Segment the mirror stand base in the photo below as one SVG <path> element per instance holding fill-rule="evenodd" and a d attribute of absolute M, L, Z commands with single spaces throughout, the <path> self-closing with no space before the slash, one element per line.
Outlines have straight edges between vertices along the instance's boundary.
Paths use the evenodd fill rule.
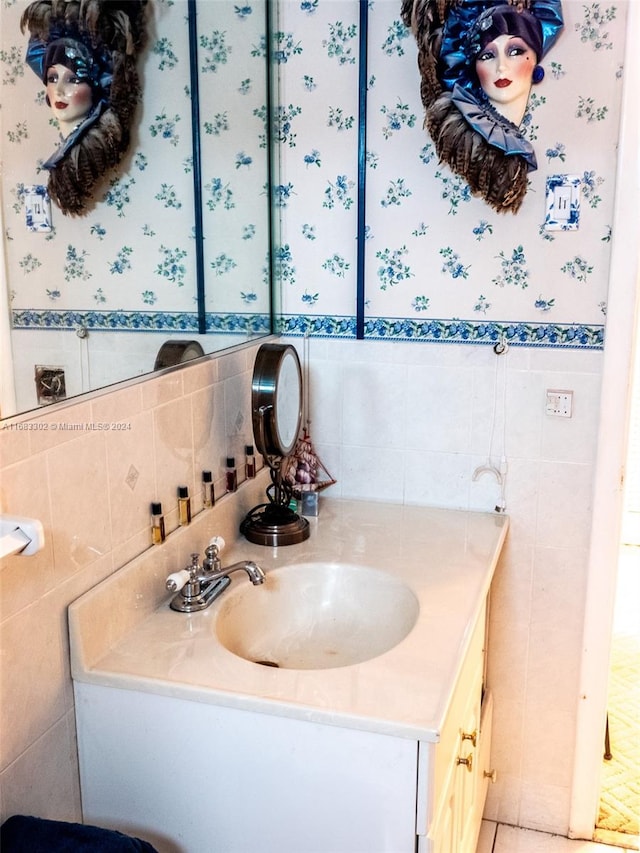
<path fill-rule="evenodd" d="M 240 531 L 250 543 L 272 546 L 297 544 L 310 537 L 310 526 L 307 519 L 298 515 L 290 509 L 272 504 L 264 504 L 256 507 L 249 512 L 240 526 Z"/>

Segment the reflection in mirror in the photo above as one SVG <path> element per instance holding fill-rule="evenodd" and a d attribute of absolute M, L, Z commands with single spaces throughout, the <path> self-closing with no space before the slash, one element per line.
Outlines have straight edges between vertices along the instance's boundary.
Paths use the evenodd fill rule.
<path fill-rule="evenodd" d="M 74 0 L 35 0 L 25 10 L 20 21 L 22 32 L 28 31 L 30 36 L 26 56 L 27 64 L 45 87 L 45 99 L 60 133 L 59 146 L 42 166 L 49 174 L 47 192 L 64 214 L 85 215 L 94 205 L 96 190 L 109 171 L 119 163 L 129 146 L 131 126 L 140 96 L 140 84 L 135 61 L 144 44 L 146 0 L 95 0 L 90 4 Z"/>
<path fill-rule="evenodd" d="M 268 117 L 270 106 L 266 28 L 268 8 L 267 0 L 254 0 L 247 6 L 226 2 L 206 3 L 201 0 L 197 5 L 196 28 L 196 80 L 198 113 L 196 135 L 200 152 L 200 177 L 195 188 L 202 219 L 201 261 L 204 289 L 205 331 L 226 332 L 244 324 L 247 335 L 269 332 L 270 232 L 270 141 Z"/>
<path fill-rule="evenodd" d="M 272 482 L 267 491 L 268 502 L 256 506 L 249 512 L 240 527 L 241 533 L 251 542 L 271 546 L 297 544 L 310 536 L 309 522 L 291 509 L 293 490 L 284 476 L 288 462 L 287 458 L 293 451 L 301 428 L 302 416 L 303 383 L 300 362 L 295 348 L 291 345 L 267 343 L 261 346 L 256 356 L 252 384 L 252 416 L 255 444 L 269 468 Z"/>
<path fill-rule="evenodd" d="M 43 87 L 32 73 L 17 74 L 12 67 L 24 69 L 24 41 L 19 20 L 28 3 L 0 4 L 0 65 L 3 71 L 3 114 L 13 122 L 0 141 L 3 166 L 2 231 L 0 321 L 11 337 L 4 336 L 0 380 L 2 418 L 151 372 L 162 345 L 173 340 L 196 341 L 207 354 L 271 333 L 270 247 L 271 243 L 269 107 L 271 103 L 268 22 L 271 4 L 266 0 L 237 5 L 231 0 L 156 0 L 148 5 L 148 45 L 137 61 L 144 92 L 127 154 L 111 174 L 90 215 L 72 219 L 47 203 L 42 183 L 43 140 L 51 138 L 53 115 L 45 105 Z"/>

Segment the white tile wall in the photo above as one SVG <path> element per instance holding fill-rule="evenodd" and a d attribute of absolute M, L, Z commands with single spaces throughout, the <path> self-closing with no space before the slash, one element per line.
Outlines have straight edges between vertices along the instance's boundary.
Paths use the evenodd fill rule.
<path fill-rule="evenodd" d="M 195 515 L 202 507 L 200 479 L 204 467 L 213 470 L 218 498 L 224 493 L 222 482 L 225 456 L 239 453 L 251 439 L 250 388 L 256 345 L 237 352 L 51 411 L 46 409 L 28 418 L 3 422 L 0 432 L 0 506 L 3 512 L 38 517 L 45 527 L 45 548 L 32 557 L 13 556 L 0 561 L 0 820 L 17 812 L 64 820 L 81 820 L 72 687 L 70 676 L 66 609 L 69 603 L 150 546 L 149 507 L 151 500 L 162 500 L 168 532 L 177 528 L 177 485 L 189 485 Z M 64 429 L 68 426 L 117 422 L 128 426 L 123 430 Z M 157 554 L 175 553 L 169 542 Z M 224 500 L 212 512 L 224 511 Z M 185 565 L 190 547 L 180 557 Z"/>

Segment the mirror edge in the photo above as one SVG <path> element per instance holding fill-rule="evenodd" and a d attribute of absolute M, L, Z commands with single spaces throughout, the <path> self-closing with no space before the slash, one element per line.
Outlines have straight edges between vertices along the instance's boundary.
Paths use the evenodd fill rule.
<path fill-rule="evenodd" d="M 10 429 L 13 424 L 25 422 L 54 413 L 60 412 L 73 406 L 144 383 L 160 379 L 169 374 L 195 366 L 202 365 L 208 361 L 233 355 L 245 349 L 256 346 L 267 341 L 276 341 L 277 335 L 270 335 L 242 342 L 223 349 L 212 352 L 187 362 L 155 370 L 79 394 L 54 403 L 43 405 L 0 418 L 0 432 L 6 429 Z"/>

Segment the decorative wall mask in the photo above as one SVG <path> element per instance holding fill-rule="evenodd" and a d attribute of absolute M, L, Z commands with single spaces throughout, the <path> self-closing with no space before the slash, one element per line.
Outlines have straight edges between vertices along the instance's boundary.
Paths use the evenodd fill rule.
<path fill-rule="evenodd" d="M 118 164 L 129 147 L 131 127 L 141 89 L 135 61 L 144 45 L 144 23 L 147 0 L 37 0 L 27 7 L 21 19 L 22 32 L 29 31 L 30 36 L 25 61 L 46 87 L 46 101 L 59 125 L 61 136 L 60 145 L 42 166 L 49 171 L 48 192 L 63 213 L 74 216 L 86 214 L 93 204 L 96 187 L 107 172 Z"/>
<path fill-rule="evenodd" d="M 517 212 L 526 193 L 529 172 L 538 168 L 533 147 L 520 130 L 531 88 L 544 79 L 544 70 L 539 63 L 555 42 L 563 26 L 561 0 L 406 0 L 402 0 L 402 19 L 412 29 L 418 44 L 418 64 L 421 76 L 421 96 L 425 111 L 425 126 L 433 139 L 439 159 L 467 181 L 473 194 L 482 197 L 498 212 Z"/>

